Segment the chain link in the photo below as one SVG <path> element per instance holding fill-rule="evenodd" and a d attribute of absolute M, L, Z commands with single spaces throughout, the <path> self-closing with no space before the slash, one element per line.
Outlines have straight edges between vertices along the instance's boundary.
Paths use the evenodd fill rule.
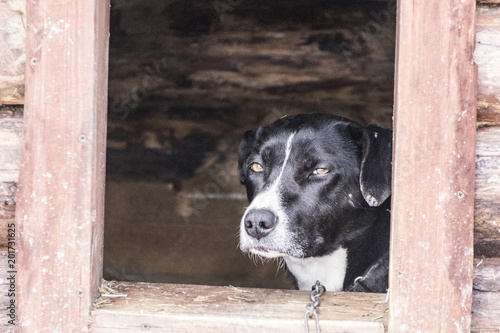
<path fill-rule="evenodd" d="M 324 286 L 323 287 L 318 280 L 315 285 L 312 286 L 312 290 L 310 294 L 311 303 L 306 305 L 306 310 L 304 318 L 305 324 L 305 333 L 309 333 L 309 327 L 308 322 L 310 318 L 314 317 L 316 325 L 316 333 L 320 333 L 320 329 L 318 313 L 319 309 L 318 308 L 320 304 L 320 298 L 326 290 Z"/>

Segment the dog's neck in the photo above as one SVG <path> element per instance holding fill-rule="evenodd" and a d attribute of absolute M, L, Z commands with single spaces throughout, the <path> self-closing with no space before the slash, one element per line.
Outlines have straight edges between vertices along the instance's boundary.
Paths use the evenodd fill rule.
<path fill-rule="evenodd" d="M 284 257 L 287 267 L 296 279 L 297 285 L 300 290 L 311 290 L 311 288 L 318 280 L 323 285 L 324 285 L 327 291 L 341 291 L 343 288 L 344 280 L 347 267 L 347 250 L 344 248 L 340 248 L 329 254 L 324 256 L 299 259 L 288 256 Z"/>

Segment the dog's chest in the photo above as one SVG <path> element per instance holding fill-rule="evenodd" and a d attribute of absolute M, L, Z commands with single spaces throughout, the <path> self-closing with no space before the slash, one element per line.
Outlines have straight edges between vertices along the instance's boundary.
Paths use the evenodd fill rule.
<path fill-rule="evenodd" d="M 284 258 L 288 268 L 295 277 L 297 281 L 300 290 L 310 290 L 313 285 L 318 281 L 323 285 L 324 285 L 327 291 L 338 291 L 342 290 L 347 266 L 347 250 L 343 248 L 339 248 L 339 249 L 328 255 L 320 257 L 315 257 L 300 259 L 289 257 Z"/>

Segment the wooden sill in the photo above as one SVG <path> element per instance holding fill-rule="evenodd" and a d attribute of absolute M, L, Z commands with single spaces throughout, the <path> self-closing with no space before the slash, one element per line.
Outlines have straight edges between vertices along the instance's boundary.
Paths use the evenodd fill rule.
<path fill-rule="evenodd" d="M 185 285 L 141 283 L 117 282 L 105 282 L 106 287 L 101 288 L 101 297 L 96 301 L 95 308 L 91 313 L 92 319 L 91 332 L 128 332 L 137 331 L 160 332 L 271 332 L 304 332 L 304 317 L 306 304 L 310 302 L 309 291 L 262 289 Z M 330 332 L 383 333 L 387 324 L 387 307 L 384 294 L 375 294 L 327 292 L 322 296 L 319 314 L 320 326 L 323 333 Z M 309 322 L 310 332 L 316 332 L 312 318 Z M 107 292 L 113 297 L 106 296 Z"/>

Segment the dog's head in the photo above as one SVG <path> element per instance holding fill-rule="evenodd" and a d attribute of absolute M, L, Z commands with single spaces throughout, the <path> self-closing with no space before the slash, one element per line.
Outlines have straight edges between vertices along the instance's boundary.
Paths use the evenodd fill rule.
<path fill-rule="evenodd" d="M 268 126 L 246 132 L 239 146 L 239 174 L 241 183 L 245 185 L 250 203 L 243 216 L 240 228 L 240 250 L 268 257 L 288 256 L 299 258 L 325 255 L 340 247 L 364 228 L 357 216 L 373 207 L 380 206 L 391 194 L 392 131 L 373 125 L 362 127 L 356 123 L 346 119 L 329 115 L 309 114 L 285 117 Z"/>

